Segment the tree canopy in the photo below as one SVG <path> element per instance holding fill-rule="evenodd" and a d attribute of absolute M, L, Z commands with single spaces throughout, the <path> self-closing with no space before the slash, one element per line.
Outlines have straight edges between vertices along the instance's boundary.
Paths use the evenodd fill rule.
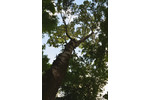
<path fill-rule="evenodd" d="M 60 48 L 64 50 L 65 46 L 69 41 L 71 39 L 82 41 L 84 40 L 78 47 L 80 51 L 77 52 L 74 50 L 69 61 L 69 64 L 65 78 L 62 83 L 58 92 L 59 94 L 63 93 L 63 97 L 57 97 L 56 100 L 102 100 L 98 98 L 100 97 L 103 91 L 103 87 L 107 84 L 108 76 L 108 64 L 107 66 L 108 58 L 108 1 L 106 0 L 85 0 L 82 4 L 78 5 L 75 2 L 75 0 L 59 0 L 55 1 L 51 0 L 43 0 L 42 3 L 42 25 L 43 31 L 42 29 L 43 34 L 48 34 L 49 38 L 47 42 L 47 44 L 56 48 Z M 51 64 L 48 63 L 49 59 L 47 56 L 42 54 L 42 71 L 43 73 L 49 69 L 50 67 L 51 69 Z M 107 94 L 103 96 L 104 98 L 108 99 L 108 94 Z M 45 45 L 43 45 L 43 49 L 45 49 Z"/>

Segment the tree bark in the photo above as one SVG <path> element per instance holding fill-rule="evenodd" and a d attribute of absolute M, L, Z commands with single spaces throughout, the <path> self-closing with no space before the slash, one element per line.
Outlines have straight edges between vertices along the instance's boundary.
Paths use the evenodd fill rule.
<path fill-rule="evenodd" d="M 51 67 L 42 77 L 42 100 L 55 100 L 55 97 L 59 88 L 59 87 L 61 84 L 64 78 L 67 71 L 68 66 L 70 57 L 72 53 L 72 52 L 79 44 L 78 42 L 74 40 L 69 40 L 71 41 L 67 44 L 66 45 L 64 50 L 62 54 L 61 52 L 57 57 L 55 61 L 53 63 Z"/>
<path fill-rule="evenodd" d="M 94 34 L 93 30 L 92 33 L 88 35 L 87 36 L 82 38 L 81 40 L 77 41 L 76 40 L 71 38 L 70 42 L 66 44 L 64 51 L 58 55 L 56 59 L 53 63 L 51 67 L 42 77 L 42 100 L 55 100 L 56 95 L 59 88 L 64 78 L 67 71 L 68 66 L 70 57 L 71 57 L 72 51 L 83 42 L 87 39 L 93 34 Z"/>

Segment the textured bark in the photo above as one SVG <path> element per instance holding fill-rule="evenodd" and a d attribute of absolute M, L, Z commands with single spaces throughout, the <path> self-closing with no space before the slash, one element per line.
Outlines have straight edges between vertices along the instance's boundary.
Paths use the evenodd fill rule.
<path fill-rule="evenodd" d="M 94 34 L 93 30 L 92 33 L 88 35 L 87 36 L 82 38 L 81 40 L 77 41 L 76 40 L 71 38 L 70 42 L 66 44 L 64 51 L 58 55 L 56 59 L 53 63 L 51 67 L 42 77 L 42 100 L 55 100 L 55 97 L 60 86 L 64 78 L 67 71 L 68 66 L 70 57 L 71 57 L 72 51 L 79 45 L 83 42 L 93 34 Z"/>
<path fill-rule="evenodd" d="M 80 44 L 74 40 L 71 40 L 66 46 L 64 51 L 62 52 L 64 53 L 59 54 L 56 59 L 53 63 L 50 69 L 51 70 L 49 70 L 43 75 L 42 80 L 42 100 L 55 100 L 55 97 L 60 85 L 61 85 L 62 82 L 64 78 L 67 71 L 68 66 L 70 57 L 72 53 L 72 52 L 74 49 L 75 48 Z"/>

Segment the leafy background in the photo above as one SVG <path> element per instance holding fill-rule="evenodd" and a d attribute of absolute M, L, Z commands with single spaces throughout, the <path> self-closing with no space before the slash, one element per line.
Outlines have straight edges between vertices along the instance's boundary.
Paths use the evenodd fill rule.
<path fill-rule="evenodd" d="M 97 26 L 100 24 L 100 29 L 96 30 L 99 33 L 88 39 L 77 48 L 80 51 L 74 51 L 72 56 L 70 60 L 68 71 L 64 81 L 59 90 L 57 99 L 60 100 L 98 100 L 103 98 L 108 99 L 108 91 L 106 94 L 102 94 L 103 90 L 104 92 L 104 87 L 107 83 L 108 75 L 108 64 L 107 66 L 108 58 L 108 7 L 106 7 L 107 3 L 107 0 L 99 0 L 101 1 L 93 0 L 92 2 L 88 1 L 84 1 L 83 4 L 78 5 L 72 2 L 74 1 L 72 0 L 70 5 L 72 10 L 71 14 L 74 15 L 80 15 L 80 17 L 76 18 L 68 25 L 70 34 L 73 38 L 79 36 L 79 38 L 86 35 L 90 31 L 88 27 L 92 27 Z M 57 11 L 61 10 L 62 8 L 67 11 L 68 8 L 66 7 L 70 4 L 64 3 L 70 1 L 64 0 L 58 0 L 58 7 L 54 10 L 55 2 L 52 0 L 43 0 L 42 2 L 43 6 L 42 13 L 42 26 L 43 40 L 46 33 L 48 37 L 49 37 L 47 43 L 48 44 L 43 44 L 42 49 L 43 49 L 42 56 L 42 71 L 43 73 L 50 68 L 51 64 L 49 63 L 49 59 L 47 55 L 44 54 L 45 48 L 49 46 L 52 47 L 56 48 L 60 48 L 61 51 L 62 49 L 63 51 L 65 42 L 69 40 L 68 39 L 65 34 L 64 25 L 60 23 L 58 23 L 60 19 L 60 16 L 54 13 Z M 88 12 L 87 8 L 91 8 Z M 87 21 L 87 19 L 90 19 L 90 22 Z M 48 51 L 53 54 L 53 50 L 52 52 Z M 101 5 L 103 4 L 104 6 Z"/>

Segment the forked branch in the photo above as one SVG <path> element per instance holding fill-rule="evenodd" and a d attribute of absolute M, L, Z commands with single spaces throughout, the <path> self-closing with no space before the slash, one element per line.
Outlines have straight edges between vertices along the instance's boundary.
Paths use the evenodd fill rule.
<path fill-rule="evenodd" d="M 61 12 L 61 16 L 64 24 L 67 37 L 72 40 L 72 39 L 68 33 L 68 28 L 67 30 L 68 27 L 66 23 L 65 18 L 62 14 Z"/>
<path fill-rule="evenodd" d="M 81 38 L 78 42 L 78 43 L 82 43 L 83 42 L 95 33 L 93 31 L 91 28 L 92 32 L 88 35 L 86 36 Z"/>

